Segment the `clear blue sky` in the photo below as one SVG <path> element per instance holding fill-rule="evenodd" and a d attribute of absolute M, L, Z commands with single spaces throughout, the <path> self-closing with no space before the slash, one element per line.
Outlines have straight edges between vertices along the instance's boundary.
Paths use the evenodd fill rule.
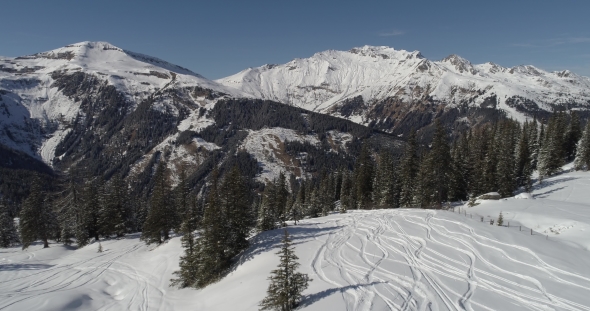
<path fill-rule="evenodd" d="M 107 41 L 122 48 L 154 56 L 185 67 L 212 79 L 224 77 L 246 68 L 271 63 L 285 63 L 294 58 L 304 58 L 326 49 L 348 50 L 355 46 L 370 45 L 387 45 L 397 49 L 418 50 L 427 58 L 437 60 L 454 53 L 477 63 L 491 61 L 504 66 L 531 64 L 547 70 L 569 69 L 579 74 L 590 76 L 590 1 L 586 0 L 402 1 L 306 1 L 256 1 L 252 0 L 230 1 L 64 1 L 60 0 L 20 1 L 3 1 L 0 7 L 0 56 L 18 56 L 49 50 L 80 41 Z"/>

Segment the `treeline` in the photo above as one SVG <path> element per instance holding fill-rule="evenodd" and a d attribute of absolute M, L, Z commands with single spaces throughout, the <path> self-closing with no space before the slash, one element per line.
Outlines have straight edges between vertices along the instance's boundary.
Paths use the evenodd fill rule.
<path fill-rule="evenodd" d="M 397 208 L 402 207 L 441 208 L 447 202 L 472 199 L 489 192 L 497 192 L 503 197 L 512 196 L 519 189 L 532 191 L 532 176 L 534 169 L 539 172 L 540 180 L 559 173 L 564 164 L 575 159 L 575 169 L 590 169 L 590 124 L 583 133 L 579 117 L 574 113 L 555 113 L 546 124 L 534 120 L 521 123 L 511 120 L 502 120 L 472 129 L 451 143 L 449 134 L 441 124 L 437 122 L 432 140 L 427 146 L 419 146 L 414 130 L 409 134 L 403 154 L 399 157 L 387 150 L 374 154 L 365 142 L 352 171 L 345 166 L 328 172 L 319 172 L 315 178 L 303 179 L 288 183 L 282 174 L 277 180 L 267 183 L 260 203 L 257 227 L 261 231 L 274 229 L 284 225 L 287 220 L 297 221 L 306 217 L 318 217 L 335 211 L 344 212 L 349 209 Z"/>

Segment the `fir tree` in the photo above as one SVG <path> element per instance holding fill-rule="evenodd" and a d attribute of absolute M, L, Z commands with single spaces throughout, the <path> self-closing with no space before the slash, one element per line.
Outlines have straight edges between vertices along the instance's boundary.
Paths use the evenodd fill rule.
<path fill-rule="evenodd" d="M 362 147 L 361 152 L 357 161 L 354 172 L 355 174 L 355 178 L 356 198 L 357 208 L 362 209 L 372 209 L 372 195 L 374 167 L 369 148 L 366 142 Z"/>
<path fill-rule="evenodd" d="M 194 287 L 201 288 L 219 279 L 224 271 L 229 267 L 230 263 L 229 258 L 226 257 L 226 247 L 224 239 L 224 215 L 222 205 L 220 201 L 218 182 L 219 174 L 216 167 L 212 174 L 212 181 L 207 198 L 200 231 L 200 237 L 197 241 L 195 262 L 198 262 L 197 273 L 195 277 Z"/>
<path fill-rule="evenodd" d="M 109 236 L 115 234 L 119 237 L 123 236 L 126 231 L 125 217 L 128 213 L 126 211 L 127 207 L 126 200 L 126 192 L 127 190 L 122 179 L 119 175 L 115 175 L 111 180 L 109 184 L 105 185 L 103 188 L 101 196 L 101 207 L 99 211 L 99 217 L 98 221 L 102 235 Z"/>
<path fill-rule="evenodd" d="M 298 258 L 294 253 L 294 249 L 288 231 L 284 229 L 284 235 L 282 241 L 282 248 L 277 254 L 280 258 L 280 262 L 277 268 L 271 272 L 271 276 L 269 277 L 270 283 L 267 291 L 267 295 L 260 304 L 261 310 L 270 310 L 287 311 L 294 310 L 300 302 L 302 296 L 302 292 L 307 288 L 310 281 L 312 281 L 307 274 L 303 274 L 296 271 L 299 266 Z"/>
<path fill-rule="evenodd" d="M 570 121 L 568 129 L 565 135 L 565 155 L 568 162 L 574 160 L 576 155 L 576 150 L 577 144 L 580 139 L 582 135 L 582 130 L 579 117 L 577 111 L 572 111 L 570 117 Z"/>
<path fill-rule="evenodd" d="M 268 182 L 265 187 L 265 190 L 263 194 L 261 205 L 259 209 L 257 223 L 257 229 L 260 231 L 264 231 L 276 229 L 277 224 L 278 220 L 278 216 L 276 213 L 275 205 L 277 201 L 277 192 L 274 183 Z"/>
<path fill-rule="evenodd" d="M 560 171 L 564 163 L 565 155 L 564 142 L 565 124 L 564 115 L 561 113 L 556 113 L 550 118 L 544 137 L 539 157 L 539 174 L 541 178 L 554 175 Z"/>
<path fill-rule="evenodd" d="M 35 241 L 39 239 L 42 240 L 45 248 L 49 247 L 48 240 L 56 236 L 55 232 L 57 228 L 57 219 L 46 193 L 42 186 L 40 177 L 36 176 L 31 186 L 30 193 L 24 202 L 21 210 L 19 227 L 23 250 L 27 248 Z"/>
<path fill-rule="evenodd" d="M 503 219 L 503 215 L 501 211 L 497 220 L 497 224 L 498 226 L 502 226 L 504 221 Z"/>
<path fill-rule="evenodd" d="M 346 213 L 348 209 L 352 209 L 355 205 L 352 196 L 352 188 L 353 190 L 352 180 L 349 172 L 345 171 L 342 175 L 342 180 L 340 194 L 340 213 Z"/>
<path fill-rule="evenodd" d="M 197 253 L 197 247 L 194 233 L 198 228 L 199 219 L 196 200 L 192 200 L 192 202 L 189 206 L 189 208 L 184 210 L 183 217 L 183 221 L 181 225 L 180 232 L 182 234 L 181 243 L 184 250 L 184 255 L 180 257 L 180 263 L 179 261 L 180 270 L 173 272 L 176 278 L 171 280 L 171 286 L 176 286 L 182 288 L 194 286 L 196 284 L 199 273 L 199 257 Z"/>
<path fill-rule="evenodd" d="M 576 157 L 574 163 L 574 168 L 577 170 L 585 170 L 585 171 L 590 169 L 590 122 L 588 122 L 583 133 L 581 138 L 578 143 L 576 149 Z"/>
<path fill-rule="evenodd" d="M 152 193 L 149 204 L 149 208 L 145 223 L 143 224 L 142 238 L 147 244 L 156 243 L 160 244 L 165 240 L 169 239 L 169 231 L 173 228 L 177 217 L 175 205 L 170 202 L 171 193 L 169 183 L 166 172 L 166 163 L 162 160 L 159 164 L 154 175 L 155 184 Z"/>
<path fill-rule="evenodd" d="M 226 257 L 233 257 L 240 252 L 248 247 L 247 237 L 251 227 L 250 226 L 249 212 L 250 200 L 249 189 L 238 167 L 234 166 L 224 180 L 221 186 L 220 200 L 224 213 L 224 223 L 225 227 L 224 234 L 226 249 Z"/>
<path fill-rule="evenodd" d="M 416 191 L 417 181 L 417 176 L 419 168 L 419 162 L 416 138 L 416 133 L 413 129 L 409 136 L 400 165 L 399 177 L 400 181 L 400 207 L 409 207 L 413 205 L 414 201 L 414 196 Z"/>
<path fill-rule="evenodd" d="M 173 225 L 175 232 L 181 231 L 181 222 L 185 219 L 184 214 L 189 208 L 190 210 L 189 195 L 190 191 L 187 179 L 186 168 L 184 164 L 181 167 L 179 175 L 179 182 L 174 191 L 174 202 L 176 206 L 176 209 L 178 221 L 177 220 Z"/>
<path fill-rule="evenodd" d="M 0 199 L 0 247 L 6 248 L 19 242 L 18 235 L 16 229 L 14 225 L 14 219 L 10 214 L 8 206 Z"/>

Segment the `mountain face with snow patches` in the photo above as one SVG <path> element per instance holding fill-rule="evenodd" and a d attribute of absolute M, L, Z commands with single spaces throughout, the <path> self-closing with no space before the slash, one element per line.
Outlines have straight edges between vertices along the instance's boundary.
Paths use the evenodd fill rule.
<path fill-rule="evenodd" d="M 102 176 L 108 180 L 114 174 L 120 173 L 135 181 L 139 192 L 146 190 L 156 163 L 163 157 L 174 177 L 185 163 L 189 165 L 188 172 L 193 186 L 203 184 L 213 167 L 237 164 L 251 176 L 262 182 L 276 178 L 281 172 L 303 177 L 316 172 L 320 163 L 352 163 L 351 153 L 359 150 L 360 138 L 372 137 L 372 130 L 349 121 L 274 102 L 260 100 L 245 92 L 205 78 L 191 71 L 156 58 L 124 50 L 104 42 L 82 42 L 54 50 L 16 58 L 0 57 L 0 155 L 0 167 L 28 169 L 43 162 L 59 171 L 79 171 L 88 176 Z M 374 133 L 385 137 L 383 141 L 397 149 L 395 139 L 382 133 Z M 310 165 L 305 159 L 312 155 L 316 155 Z"/>
<path fill-rule="evenodd" d="M 507 68 L 491 63 L 475 65 L 456 55 L 451 55 L 440 61 L 432 61 L 425 58 L 417 51 L 411 52 L 385 47 L 364 46 L 347 51 L 328 50 L 304 59 L 295 59 L 283 65 L 267 65 L 249 69 L 216 81 L 227 86 L 239 89 L 256 97 L 273 100 L 315 111 L 349 119 L 361 124 L 375 126 L 383 130 L 395 132 L 409 122 L 417 129 L 432 121 L 432 116 L 439 116 L 445 113 L 469 120 L 477 119 L 469 116 L 478 110 L 493 109 L 513 118 L 522 120 L 536 116 L 542 119 L 555 109 L 576 109 L 587 113 L 590 108 L 590 79 L 567 71 L 547 72 L 532 66 L 519 66 Z"/>

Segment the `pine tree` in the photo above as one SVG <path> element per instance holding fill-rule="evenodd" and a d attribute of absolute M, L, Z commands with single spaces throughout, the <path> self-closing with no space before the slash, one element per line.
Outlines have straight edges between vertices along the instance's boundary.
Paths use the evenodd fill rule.
<path fill-rule="evenodd" d="M 257 230 L 261 231 L 266 231 L 276 229 L 278 220 L 278 216 L 276 212 L 275 206 L 277 201 L 277 192 L 274 183 L 268 182 L 265 187 L 261 204 L 258 214 L 257 225 Z"/>
<path fill-rule="evenodd" d="M 200 231 L 200 237 L 197 241 L 195 262 L 198 262 L 197 274 L 195 277 L 194 287 L 201 288 L 220 278 L 223 272 L 229 267 L 230 263 L 229 258 L 226 257 L 226 247 L 224 239 L 224 215 L 219 193 L 218 178 L 219 173 L 216 167 L 212 174 L 212 181 L 207 198 Z"/>
<path fill-rule="evenodd" d="M 180 266 L 180 270 L 173 272 L 176 278 L 171 280 L 171 286 L 176 286 L 182 288 L 194 286 L 197 281 L 197 277 L 199 274 L 199 258 L 197 252 L 198 250 L 194 233 L 198 228 L 199 219 L 196 200 L 192 200 L 189 208 L 184 210 L 183 217 L 183 221 L 181 225 L 180 232 L 182 234 L 181 243 L 184 250 L 184 255 L 180 257 L 179 266 Z"/>
<path fill-rule="evenodd" d="M 590 169 L 590 122 L 588 122 L 582 135 L 577 145 L 576 150 L 576 157 L 574 163 L 574 168 L 577 170 L 585 170 L 585 171 Z"/>
<path fill-rule="evenodd" d="M 435 207 L 440 208 L 443 202 L 448 199 L 448 195 L 450 174 L 451 172 L 448 164 L 451 162 L 450 152 L 447 137 L 446 131 L 440 122 L 436 120 L 436 130 L 432 140 L 431 149 L 423 159 L 419 172 L 419 190 L 417 194 L 420 198 L 420 206 L 425 207 Z"/>
<path fill-rule="evenodd" d="M 72 176 L 68 176 L 66 187 L 63 197 L 57 200 L 56 205 L 56 212 L 58 216 L 59 227 L 61 228 L 60 236 L 64 244 L 69 245 L 73 243 L 72 238 L 76 237 L 77 228 L 78 224 L 77 213 L 82 203 L 78 187 Z"/>
<path fill-rule="evenodd" d="M 541 178 L 554 175 L 560 171 L 565 159 L 564 139 L 565 127 L 564 113 L 554 113 L 550 119 L 546 130 L 541 149 L 539 159 L 539 174 Z"/>
<path fill-rule="evenodd" d="M 355 179 L 356 197 L 357 208 L 362 209 L 372 209 L 372 198 L 374 171 L 374 167 L 369 148 L 366 142 L 362 147 L 361 152 L 357 160 L 354 171 L 355 175 Z"/>
<path fill-rule="evenodd" d="M 374 201 L 380 208 L 390 208 L 397 207 L 395 203 L 396 200 L 395 185 L 396 178 L 393 160 L 389 152 L 384 151 L 380 154 L 377 172 L 375 174 Z"/>
<path fill-rule="evenodd" d="M 224 214 L 224 223 L 225 227 L 224 234 L 226 239 L 225 243 L 226 247 L 226 257 L 231 258 L 249 246 L 247 238 L 250 230 L 249 208 L 250 204 L 250 197 L 248 187 L 238 167 L 234 166 L 224 180 L 221 186 L 220 200 Z"/>
<path fill-rule="evenodd" d="M 352 184 L 351 174 L 347 171 L 344 171 L 342 175 L 342 180 L 340 194 L 340 213 L 346 213 L 348 209 L 353 209 L 355 205 L 353 201 L 352 194 L 353 185 Z"/>
<path fill-rule="evenodd" d="M 51 203 L 41 183 L 42 182 L 39 176 L 36 176 L 31 186 L 30 193 L 24 202 L 21 210 L 19 227 L 22 244 L 22 248 L 25 249 L 29 247 L 31 243 L 39 239 L 43 241 L 45 248 L 49 247 L 48 240 L 56 236 L 57 222 L 57 218 L 52 209 Z"/>
<path fill-rule="evenodd" d="M 575 160 L 576 150 L 577 144 L 580 139 L 582 135 L 582 130 L 578 113 L 576 111 L 572 111 L 570 117 L 570 121 L 568 129 L 565 135 L 565 154 L 567 162 Z"/>
<path fill-rule="evenodd" d="M 414 201 L 414 195 L 416 191 L 417 181 L 416 180 L 419 168 L 419 161 L 416 137 L 416 133 L 413 129 L 409 136 L 400 165 L 399 177 L 400 181 L 400 207 L 409 207 L 413 205 Z"/>
<path fill-rule="evenodd" d="M 306 198 L 305 191 L 306 187 L 304 182 L 302 182 L 298 189 L 296 197 L 290 211 L 290 219 L 294 221 L 295 225 L 296 225 L 298 221 L 302 218 L 303 212 L 305 205 L 305 196 Z"/>
<path fill-rule="evenodd" d="M 105 184 L 101 192 L 101 206 L 99 212 L 98 221 L 101 233 L 105 236 L 109 236 L 115 234 L 119 237 L 123 236 L 125 234 L 126 230 L 125 218 L 127 206 L 125 200 L 127 190 L 120 176 L 115 175 L 108 184 Z"/>
<path fill-rule="evenodd" d="M 174 204 L 176 205 L 177 219 L 173 225 L 173 227 L 176 232 L 181 231 L 180 227 L 182 222 L 184 218 L 184 213 L 190 208 L 189 195 L 190 191 L 188 183 L 187 178 L 186 168 L 184 164 L 181 167 L 179 175 L 179 182 L 174 191 Z"/>
<path fill-rule="evenodd" d="M 516 182 L 518 186 L 527 186 L 530 180 L 532 173 L 532 155 L 529 136 L 530 132 L 528 128 L 531 126 L 536 126 L 536 125 L 528 123 L 528 120 L 524 125 L 520 136 L 517 149 L 516 170 L 515 174 Z"/>
<path fill-rule="evenodd" d="M 281 249 L 277 254 L 280 258 L 280 262 L 277 268 L 271 272 L 271 276 L 269 277 L 270 283 L 267 291 L 267 295 L 260 304 L 261 310 L 270 310 L 287 311 L 294 310 L 300 302 L 302 296 L 302 292 L 307 288 L 310 281 L 312 281 L 307 274 L 303 274 L 296 271 L 299 266 L 298 258 L 294 253 L 294 249 L 288 231 L 284 229 L 283 244 Z"/>
<path fill-rule="evenodd" d="M 78 246 L 82 247 L 88 243 L 90 238 L 94 237 L 95 242 L 99 240 L 100 233 L 99 218 L 100 214 L 99 213 L 100 209 L 99 198 L 100 179 L 95 178 L 90 180 L 86 181 L 82 200 L 82 205 L 77 214 L 77 219 L 76 238 L 78 242 Z"/>
<path fill-rule="evenodd" d="M 16 229 L 14 225 L 14 220 L 9 211 L 7 203 L 6 205 L 1 199 L 0 202 L 0 247 L 6 248 L 19 242 L 18 235 Z"/>
<path fill-rule="evenodd" d="M 503 215 L 501 211 L 497 220 L 497 224 L 498 226 L 502 226 L 504 221 L 503 219 Z"/>
<path fill-rule="evenodd" d="M 154 175 L 154 179 L 155 183 L 150 200 L 148 213 L 143 227 L 142 238 L 147 244 L 156 243 L 160 244 L 165 240 L 169 239 L 169 232 L 174 226 L 177 217 L 175 205 L 170 202 L 171 193 L 169 183 L 166 172 L 166 163 L 162 160 L 159 164 Z"/>
<path fill-rule="evenodd" d="M 510 121 L 502 121 L 499 125 L 495 144 L 498 151 L 497 155 L 496 172 L 497 191 L 504 197 L 512 196 L 514 191 L 516 190 L 515 161 L 515 149 L 518 126 L 517 123 Z"/>

